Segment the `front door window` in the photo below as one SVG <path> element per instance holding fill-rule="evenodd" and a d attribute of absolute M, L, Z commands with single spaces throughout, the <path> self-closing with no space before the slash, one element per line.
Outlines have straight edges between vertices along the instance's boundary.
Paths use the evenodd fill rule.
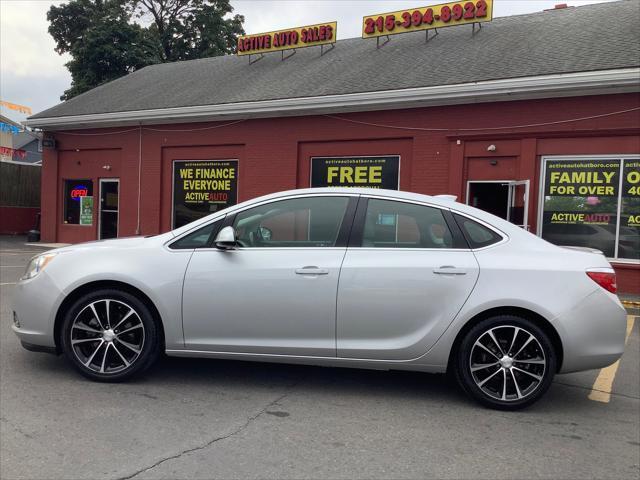
<path fill-rule="evenodd" d="M 246 210 L 237 215 L 233 224 L 239 245 L 246 248 L 265 247 L 331 247 L 335 246 L 349 200 L 349 197 L 328 196 L 330 197 L 315 197 L 297 198 L 270 203 Z"/>

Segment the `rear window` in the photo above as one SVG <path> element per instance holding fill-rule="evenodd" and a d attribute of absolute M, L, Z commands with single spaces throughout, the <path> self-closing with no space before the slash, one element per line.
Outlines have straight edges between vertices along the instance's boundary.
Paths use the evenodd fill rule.
<path fill-rule="evenodd" d="M 470 248 L 479 248 L 488 246 L 500 242 L 503 238 L 492 230 L 479 223 L 468 218 L 454 213 L 455 218 L 469 244 Z"/>

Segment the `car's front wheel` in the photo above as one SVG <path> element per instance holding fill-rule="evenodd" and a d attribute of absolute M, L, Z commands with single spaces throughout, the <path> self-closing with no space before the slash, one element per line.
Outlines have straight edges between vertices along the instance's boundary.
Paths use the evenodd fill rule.
<path fill-rule="evenodd" d="M 487 318 L 469 330 L 460 343 L 455 360 L 455 374 L 458 382 L 466 393 L 481 403 L 492 408 L 511 410 L 523 408 L 537 401 L 549 388 L 557 368 L 557 357 L 548 335 L 534 323 L 527 319 L 509 315 Z"/>
<path fill-rule="evenodd" d="M 161 343 L 157 325 L 147 306 L 135 296 L 125 291 L 110 289 L 103 289 L 95 291 L 80 298 L 67 310 L 62 327 L 61 340 L 63 351 L 75 367 L 86 377 L 99 381 L 120 381 L 125 380 L 147 369 L 158 358 Z"/>

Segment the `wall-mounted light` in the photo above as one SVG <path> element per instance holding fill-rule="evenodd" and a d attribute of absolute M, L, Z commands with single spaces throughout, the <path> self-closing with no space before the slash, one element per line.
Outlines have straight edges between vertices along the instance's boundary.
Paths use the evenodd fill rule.
<path fill-rule="evenodd" d="M 102 168 L 108 171 L 110 171 L 112 167 L 109 165 L 104 165 Z"/>
<path fill-rule="evenodd" d="M 491 152 L 495 152 L 497 148 L 496 149 L 496 145 L 492 144 L 487 147 L 487 151 Z"/>
<path fill-rule="evenodd" d="M 490 163 L 490 165 L 495 166 L 498 164 L 498 161 L 494 159 L 495 160 L 491 160 Z"/>

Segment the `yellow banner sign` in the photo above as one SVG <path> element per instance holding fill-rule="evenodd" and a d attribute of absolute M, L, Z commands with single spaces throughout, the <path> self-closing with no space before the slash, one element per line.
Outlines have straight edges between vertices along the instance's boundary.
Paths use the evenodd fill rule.
<path fill-rule="evenodd" d="M 372 38 L 409 32 L 433 29 L 459 25 L 491 21 L 493 12 L 493 0 L 476 0 L 470 1 L 453 2 L 418 8 L 404 10 L 382 14 L 371 15 L 363 17 L 362 38 Z"/>
<path fill-rule="evenodd" d="M 337 31 L 337 22 L 331 22 L 327 23 L 307 26 L 252 35 L 246 35 L 238 37 L 237 54 L 241 56 L 244 55 L 256 54 L 287 50 L 335 43 Z"/>
<path fill-rule="evenodd" d="M 24 114 L 31 115 L 32 111 L 30 107 L 28 107 L 20 105 L 5 101 L 0 100 L 0 105 L 12 110 L 14 110 Z"/>

